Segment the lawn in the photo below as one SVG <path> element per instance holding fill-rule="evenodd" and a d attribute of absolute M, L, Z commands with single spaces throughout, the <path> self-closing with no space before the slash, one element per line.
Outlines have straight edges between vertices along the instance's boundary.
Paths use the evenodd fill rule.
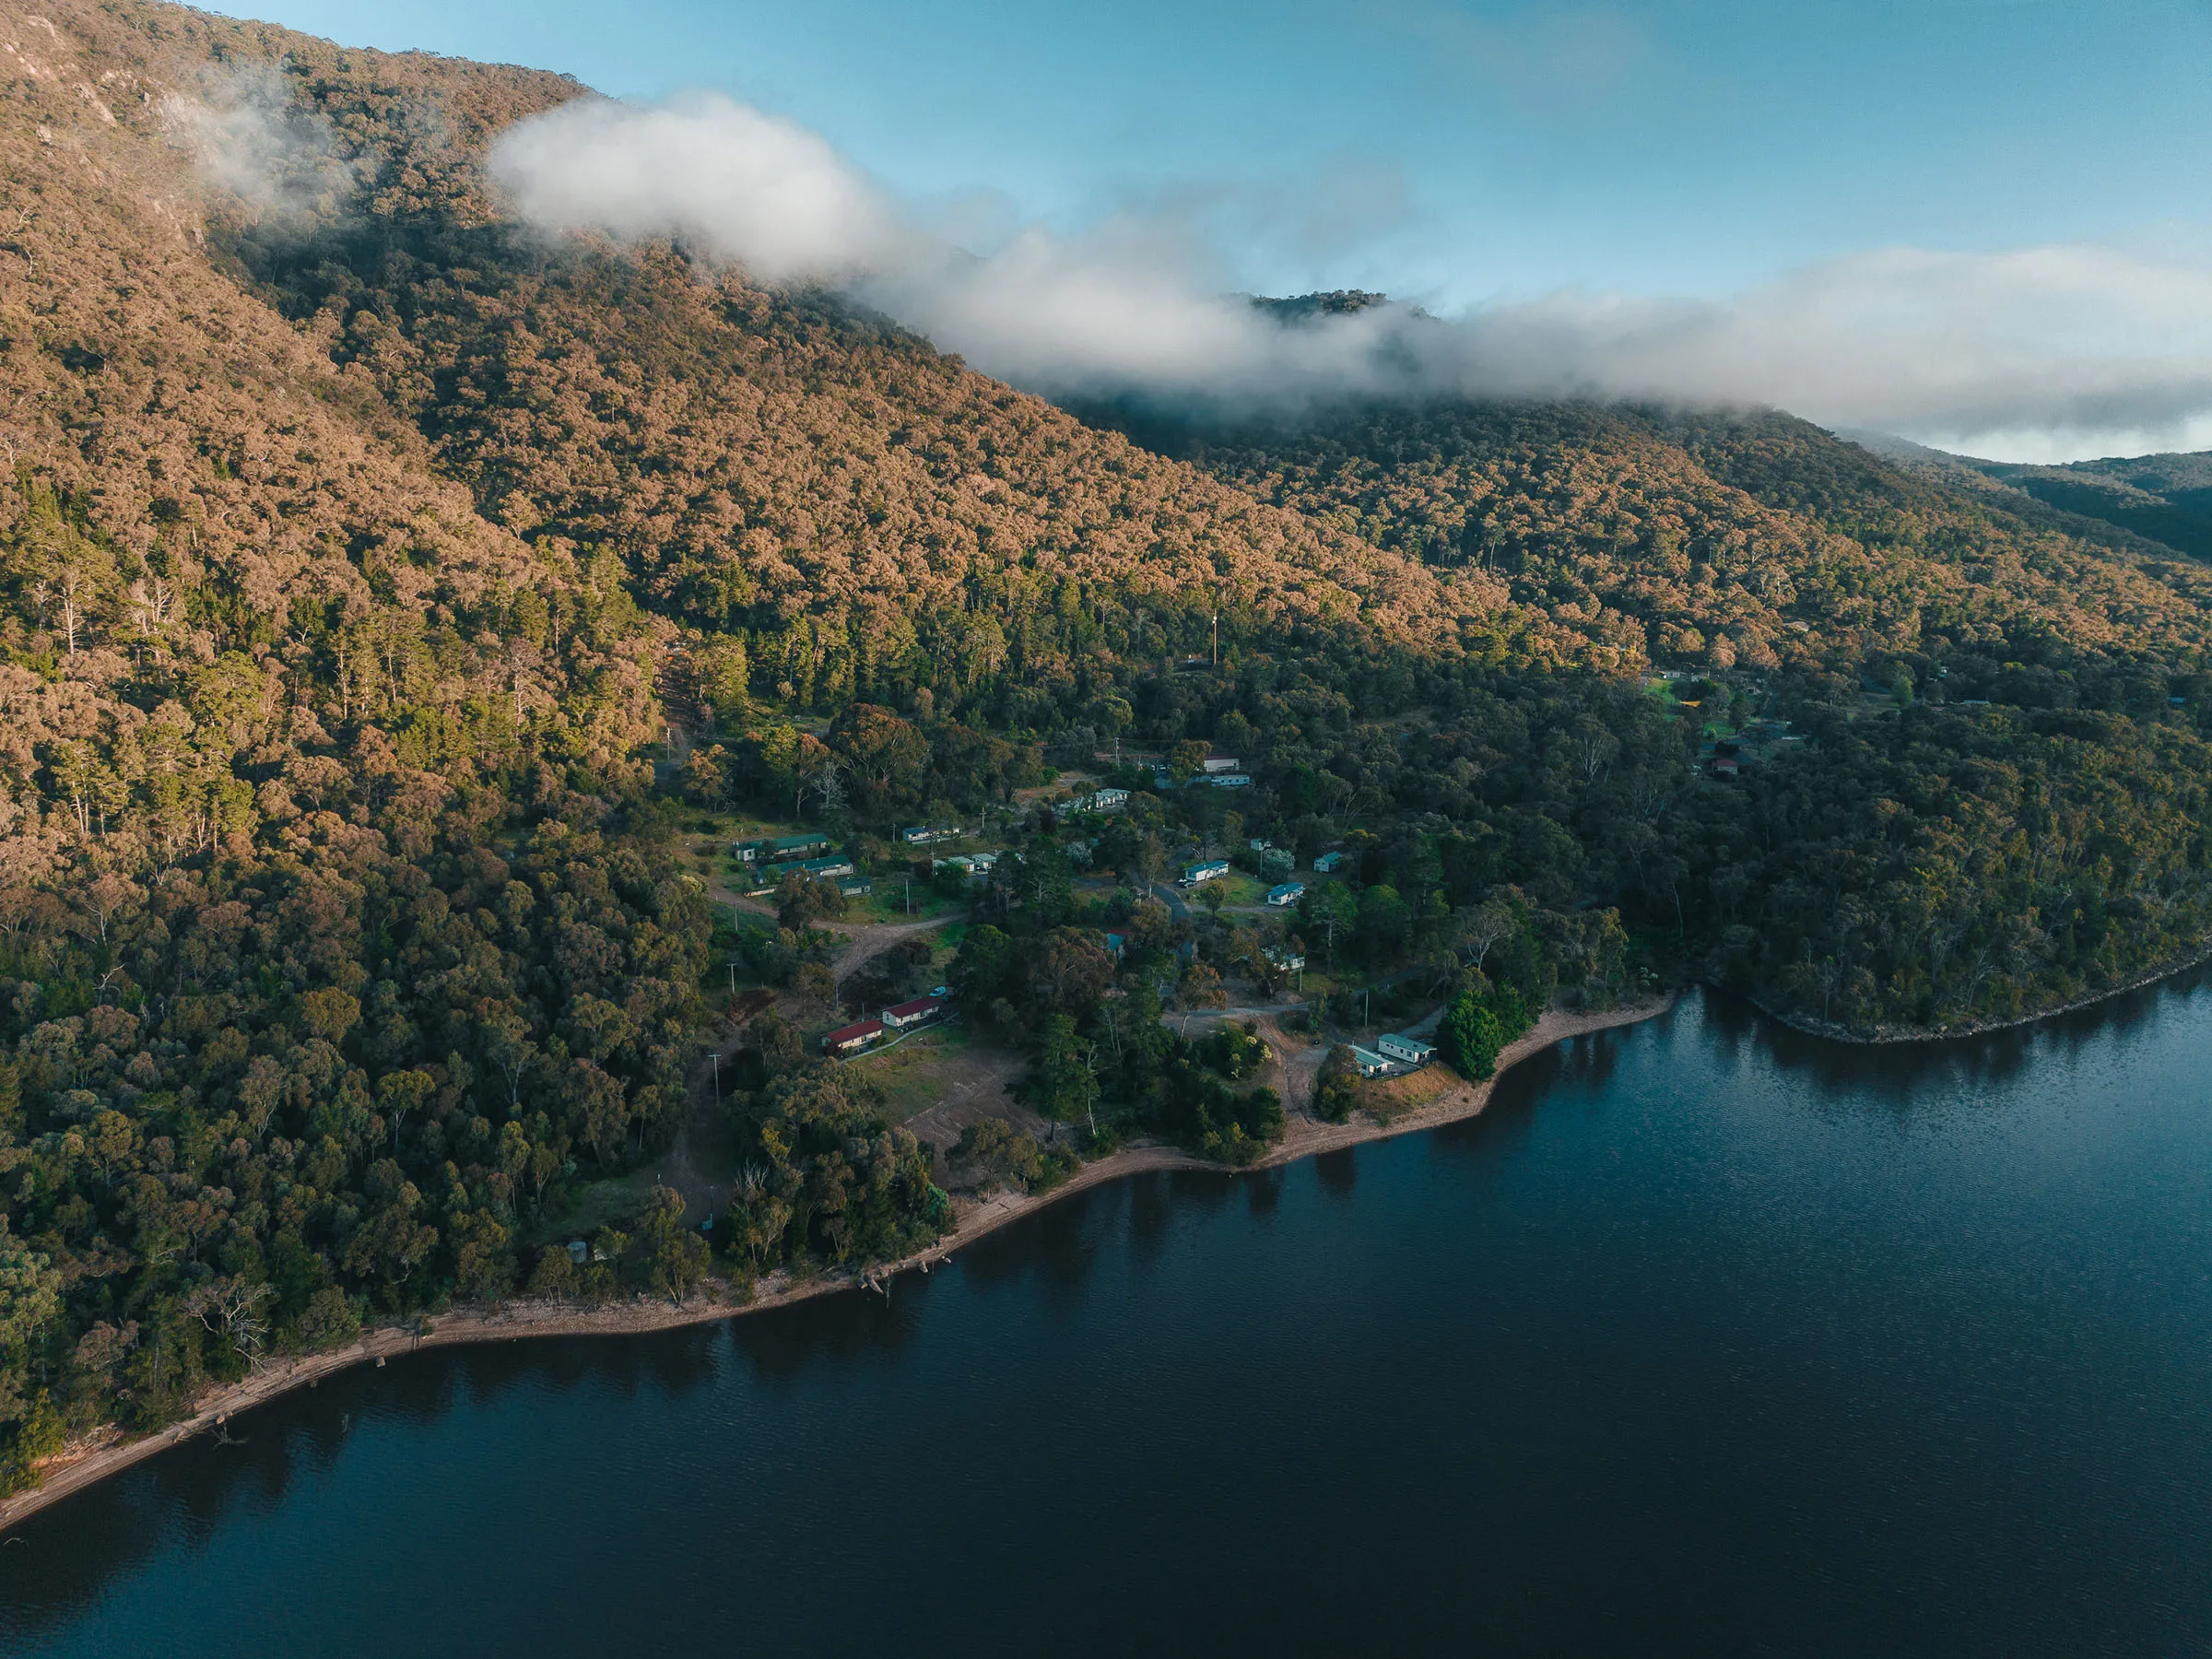
<path fill-rule="evenodd" d="M 1210 901 L 1205 897 L 1208 889 L 1219 890 L 1224 906 L 1231 908 L 1264 905 L 1270 885 L 1241 873 L 1232 874 L 1205 884 L 1188 894 L 1186 900 L 1195 908 L 1210 908 Z"/>
<path fill-rule="evenodd" d="M 973 1042 L 968 1031 L 958 1024 L 937 1026 L 912 1035 L 894 1046 L 854 1059 L 850 1065 L 883 1092 L 889 1119 L 902 1123 L 938 1103 L 947 1094 L 950 1085 L 969 1071 L 967 1057 Z"/>
<path fill-rule="evenodd" d="M 913 882 L 910 894 L 902 876 L 876 876 L 873 893 L 848 900 L 844 921 L 892 924 L 929 921 L 967 908 L 968 898 L 950 899 L 936 894 L 925 882 Z"/>

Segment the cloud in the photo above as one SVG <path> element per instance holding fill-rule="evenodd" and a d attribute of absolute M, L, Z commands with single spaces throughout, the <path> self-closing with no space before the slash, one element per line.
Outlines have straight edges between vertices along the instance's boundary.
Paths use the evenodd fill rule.
<path fill-rule="evenodd" d="M 2159 445 L 2212 431 L 2212 271 L 2076 245 L 1983 254 L 1890 249 L 1834 259 L 1724 299 L 1671 299 L 1571 292 L 1490 304 L 1441 319 L 1396 304 L 1285 323 L 1223 289 L 1218 214 L 1185 211 L 1118 217 L 1077 235 L 1018 224 L 978 254 L 948 240 L 808 131 L 715 95 L 695 95 L 656 106 L 582 100 L 518 124 L 495 147 L 490 170 L 525 219 L 551 231 L 594 229 L 625 239 L 674 237 L 769 282 L 844 287 L 986 371 L 1053 396 L 1146 394 L 1241 406 L 1300 407 L 1340 398 L 1552 395 L 1783 406 L 1830 425 L 1866 426 L 2018 459 Z M 1298 218 L 1342 218 L 1345 204 L 1278 205 L 1283 246 L 1305 234 Z"/>
<path fill-rule="evenodd" d="M 653 107 L 583 99 L 519 124 L 503 135 L 491 158 L 492 171 L 525 218 L 552 229 L 599 229 L 625 239 L 682 236 L 746 266 L 764 281 L 840 282 L 942 257 L 944 251 L 907 226 L 894 204 L 818 136 L 794 124 L 715 95 L 695 93 Z"/>
<path fill-rule="evenodd" d="M 191 152 L 203 177 L 265 221 L 302 220 L 336 214 L 359 181 L 355 167 L 343 157 L 328 122 L 294 103 L 281 76 L 273 69 L 240 67 L 211 81 L 203 99 L 173 94 L 163 100 L 160 112 L 171 141 Z"/>

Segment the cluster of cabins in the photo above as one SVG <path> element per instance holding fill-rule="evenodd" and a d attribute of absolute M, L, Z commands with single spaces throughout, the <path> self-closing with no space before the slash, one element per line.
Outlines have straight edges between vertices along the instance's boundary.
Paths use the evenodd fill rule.
<path fill-rule="evenodd" d="M 835 883 L 842 893 L 852 896 L 871 892 L 873 882 L 859 874 L 852 854 L 835 850 L 831 838 L 819 832 L 806 833 L 738 843 L 732 850 L 737 861 L 749 871 L 750 884 L 747 890 L 755 895 L 769 893 L 787 876 L 798 874 Z"/>
<path fill-rule="evenodd" d="M 1373 1050 L 1352 1044 L 1349 1051 L 1355 1067 L 1361 1077 L 1375 1077 L 1406 1074 L 1420 1069 L 1433 1059 L 1435 1053 L 1433 1045 L 1420 1039 L 1402 1034 L 1391 1033 L 1378 1037 Z"/>
<path fill-rule="evenodd" d="M 1220 755 L 1209 755 L 1202 761 L 1200 770 L 1189 779 L 1187 787 L 1244 788 L 1252 785 L 1253 781 L 1236 758 Z M 1163 791 L 1176 787 L 1166 767 L 1154 767 L 1155 786 Z"/>
<path fill-rule="evenodd" d="M 945 1013 L 951 996 L 950 989 L 941 986 L 925 995 L 906 1001 L 884 1009 L 879 1016 L 830 1030 L 823 1039 L 824 1053 L 841 1057 L 863 1053 L 888 1038 L 895 1037 L 936 1021 Z"/>

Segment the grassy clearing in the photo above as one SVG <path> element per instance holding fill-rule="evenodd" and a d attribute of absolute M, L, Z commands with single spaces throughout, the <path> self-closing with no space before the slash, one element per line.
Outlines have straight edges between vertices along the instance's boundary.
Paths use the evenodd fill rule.
<path fill-rule="evenodd" d="M 589 1237 L 602 1226 L 625 1222 L 641 1212 L 655 1182 L 654 1171 L 643 1170 L 585 1183 L 572 1190 L 570 1200 L 557 1215 L 544 1216 L 524 1232 L 527 1243 Z"/>
<path fill-rule="evenodd" d="M 884 1094 L 891 1119 L 902 1123 L 940 1102 L 964 1069 L 972 1041 L 969 1031 L 957 1024 L 919 1032 L 892 1048 L 854 1060 L 852 1065 Z"/>
<path fill-rule="evenodd" d="M 948 899 L 935 893 L 924 882 L 913 882 L 910 897 L 902 877 L 877 875 L 874 893 L 850 900 L 844 920 L 894 924 L 928 921 L 965 909 L 967 899 Z"/>

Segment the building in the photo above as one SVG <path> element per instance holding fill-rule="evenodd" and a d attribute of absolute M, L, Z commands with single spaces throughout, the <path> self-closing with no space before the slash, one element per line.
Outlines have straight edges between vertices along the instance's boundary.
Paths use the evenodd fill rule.
<path fill-rule="evenodd" d="M 1118 960 L 1124 955 L 1127 946 L 1126 935 L 1119 933 L 1108 932 L 1103 935 L 1106 951 L 1111 958 Z"/>
<path fill-rule="evenodd" d="M 1377 1038 L 1376 1048 L 1385 1058 L 1407 1066 L 1419 1066 L 1427 1064 L 1434 1057 L 1435 1046 L 1419 1039 L 1399 1034 L 1386 1034 Z"/>
<path fill-rule="evenodd" d="M 1126 808 L 1130 800 L 1130 791 L 1122 788 L 1107 787 L 1096 790 L 1077 802 L 1078 808 L 1102 812 L 1115 811 Z"/>
<path fill-rule="evenodd" d="M 1359 1045 L 1350 1045 L 1348 1050 L 1356 1070 L 1363 1077 L 1373 1077 L 1388 1075 L 1392 1068 L 1391 1063 L 1381 1054 Z"/>
<path fill-rule="evenodd" d="M 1339 866 L 1343 858 L 1342 852 L 1333 851 L 1317 855 L 1312 863 L 1312 869 L 1318 873 L 1334 873 Z"/>
<path fill-rule="evenodd" d="M 879 1023 L 888 1030 L 902 1031 L 932 1021 L 942 1013 L 946 1006 L 946 999 L 942 995 L 931 994 L 906 1001 L 884 1010 Z"/>
<path fill-rule="evenodd" d="M 830 851 L 833 845 L 832 837 L 821 832 L 806 832 L 801 834 L 736 844 L 732 851 L 740 861 L 761 864 L 801 860 Z"/>
<path fill-rule="evenodd" d="M 1266 904 L 1277 907 L 1287 907 L 1296 903 L 1303 895 L 1306 889 L 1304 884 L 1300 882 L 1289 882 L 1272 887 L 1266 896 Z"/>
<path fill-rule="evenodd" d="M 958 827 L 937 827 L 918 826 L 902 829 L 900 832 L 900 839 L 905 844 L 915 845 L 935 844 L 959 839 L 965 832 Z"/>
<path fill-rule="evenodd" d="M 854 876 L 839 880 L 837 885 L 841 894 L 848 898 L 870 895 L 873 891 L 873 881 L 869 877 Z"/>
<path fill-rule="evenodd" d="M 1225 771 L 1208 774 L 1202 780 L 1194 779 L 1194 782 L 1201 781 L 1216 788 L 1241 788 L 1251 786 L 1253 781 L 1248 774 L 1239 771 Z"/>
<path fill-rule="evenodd" d="M 755 890 L 768 890 L 788 875 L 800 874 L 821 879 L 830 879 L 856 875 L 855 866 L 849 853 L 833 853 L 822 857 L 801 860 L 786 860 L 757 865 L 753 877 L 759 885 Z"/>
<path fill-rule="evenodd" d="M 1278 971 L 1285 972 L 1297 972 L 1301 971 L 1306 964 L 1306 958 L 1302 953 L 1287 947 L 1268 947 L 1264 948 L 1263 953 L 1267 962 Z"/>
<path fill-rule="evenodd" d="M 1204 771 L 1207 774 L 1219 774 L 1234 772 L 1241 770 L 1241 763 L 1237 759 L 1223 755 L 1214 754 L 1206 757 L 1202 764 Z"/>
<path fill-rule="evenodd" d="M 831 1030 L 823 1038 L 823 1045 L 825 1053 L 841 1056 L 854 1054 L 865 1051 L 883 1036 L 886 1029 L 881 1019 L 868 1019 Z"/>
<path fill-rule="evenodd" d="M 1232 868 L 1225 859 L 1194 864 L 1185 869 L 1181 879 L 1181 886 L 1194 887 L 1211 880 L 1227 877 Z"/>

